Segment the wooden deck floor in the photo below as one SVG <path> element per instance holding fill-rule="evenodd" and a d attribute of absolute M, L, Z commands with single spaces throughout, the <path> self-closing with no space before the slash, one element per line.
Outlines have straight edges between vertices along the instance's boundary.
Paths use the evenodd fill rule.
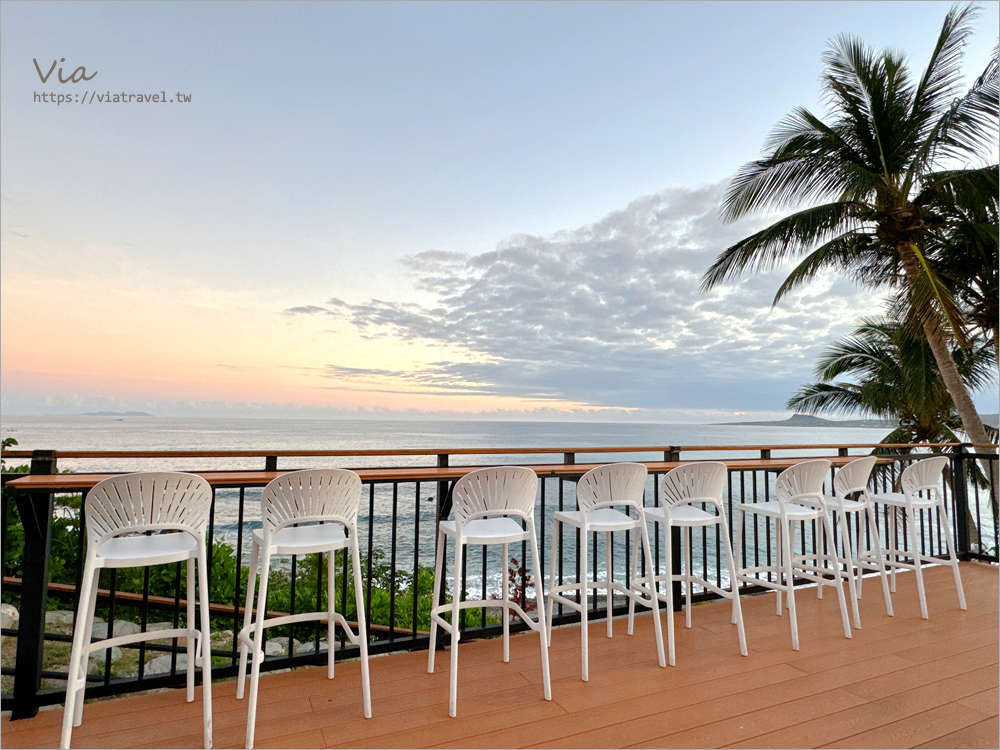
<path fill-rule="evenodd" d="M 359 664 L 343 663 L 330 683 L 322 667 L 262 676 L 257 729 L 257 747 L 414 747 L 650 747 L 673 748 L 715 747 L 996 748 L 1000 745 L 998 678 L 998 568 L 969 562 L 961 567 L 970 609 L 961 612 L 948 568 L 929 569 L 926 575 L 931 620 L 920 619 L 913 574 L 900 574 L 893 619 L 886 616 L 878 582 L 866 580 L 861 628 L 850 641 L 844 638 L 835 599 L 829 592 L 821 602 L 808 590 L 798 597 L 801 652 L 792 651 L 787 618 L 775 616 L 773 594 L 743 599 L 750 655 L 741 658 L 727 603 L 711 603 L 694 609 L 694 628 L 686 630 L 677 614 L 677 667 L 658 668 L 650 616 L 638 617 L 634 636 L 625 635 L 625 621 L 615 620 L 615 638 L 607 640 L 603 620 L 591 625 L 590 682 L 580 681 L 579 627 L 556 629 L 551 650 L 553 702 L 543 701 L 537 635 L 524 633 L 512 638 L 510 663 L 503 664 L 499 639 L 461 644 L 458 719 L 448 718 L 448 652 L 439 652 L 436 674 L 426 674 L 426 651 L 371 659 L 374 719 L 362 717 Z M 73 747 L 201 747 L 201 703 L 185 704 L 183 689 L 88 703 L 82 726 L 74 731 Z M 235 700 L 234 680 L 214 684 L 215 747 L 243 747 L 246 706 Z M 27 721 L 2 721 L 2 747 L 57 747 L 62 710 L 58 707 Z"/>

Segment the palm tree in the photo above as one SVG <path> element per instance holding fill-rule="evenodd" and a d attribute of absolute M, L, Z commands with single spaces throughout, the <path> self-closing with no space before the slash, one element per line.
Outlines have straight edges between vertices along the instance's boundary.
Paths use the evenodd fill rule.
<path fill-rule="evenodd" d="M 987 340 L 992 342 L 996 364 L 1000 370 L 1000 253 L 998 249 L 1000 230 L 998 223 L 998 200 L 996 195 L 988 204 L 967 204 L 961 194 L 948 194 L 949 205 L 941 207 L 954 218 L 948 232 L 933 237 L 927 248 L 927 252 L 970 324 L 979 330 Z"/>
<path fill-rule="evenodd" d="M 915 313 L 967 435 L 980 451 L 992 451 L 986 432 L 959 371 L 949 342 L 966 343 L 967 320 L 927 251 L 932 239 L 953 230 L 954 217 L 942 209 L 951 194 L 962 194 L 964 202 L 982 206 L 997 197 L 997 165 L 987 166 L 996 142 L 998 106 L 998 67 L 995 59 L 968 91 L 962 93 L 960 63 L 976 9 L 954 7 L 947 15 L 925 72 L 914 82 L 902 54 L 893 50 L 875 51 L 850 34 L 833 39 L 824 57 L 823 85 L 830 103 L 829 124 L 800 107 L 776 126 L 768 138 L 762 158 L 743 166 L 732 180 L 722 206 L 722 219 L 732 221 L 751 214 L 807 205 L 722 252 L 701 280 L 703 291 L 743 275 L 771 270 L 789 257 L 803 258 L 777 291 L 774 302 L 826 269 L 838 270 L 865 287 L 898 290 Z"/>
<path fill-rule="evenodd" d="M 957 434 L 961 425 L 927 341 L 910 321 L 864 318 L 849 336 L 827 347 L 818 360 L 814 372 L 820 382 L 802 386 L 787 402 L 787 407 L 801 413 L 855 414 L 894 421 L 897 425 L 880 441 L 885 444 L 961 442 Z M 990 343 L 976 333 L 965 348 L 955 348 L 952 354 L 965 385 L 973 391 L 991 384 L 993 364 Z M 986 477 L 969 464 L 970 478 L 987 487 Z M 990 499 L 995 518 L 998 511 L 995 492 Z M 877 449 L 874 453 L 899 453 L 898 449 Z M 997 437 L 995 429 L 987 428 L 993 440 Z M 975 525 L 970 511 L 969 522 Z M 847 376 L 849 381 L 837 381 Z"/>
<path fill-rule="evenodd" d="M 961 425 L 927 342 L 912 325 L 885 318 L 863 318 L 851 334 L 827 347 L 818 360 L 814 371 L 819 382 L 803 386 L 787 401 L 787 407 L 803 413 L 855 414 L 897 422 L 895 428 L 883 439 L 883 443 L 961 442 L 956 434 Z M 955 348 L 953 355 L 964 384 L 973 391 L 992 383 L 992 357 L 989 344 L 976 334 L 965 348 Z"/>

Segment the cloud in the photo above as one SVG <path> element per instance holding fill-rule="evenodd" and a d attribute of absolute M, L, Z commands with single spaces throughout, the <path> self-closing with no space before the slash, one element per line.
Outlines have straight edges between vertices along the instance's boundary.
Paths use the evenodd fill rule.
<path fill-rule="evenodd" d="M 437 296 L 433 305 L 374 299 L 354 304 L 331 298 L 324 307 L 310 305 L 288 310 L 339 314 L 364 337 L 415 340 L 465 354 L 404 371 L 368 370 L 327 365 L 327 377 L 382 385 L 416 383 L 445 391 L 573 401 L 595 406 L 652 409 L 674 408 L 779 409 L 798 385 L 809 380 L 816 356 L 825 343 L 846 332 L 858 313 L 870 310 L 877 300 L 832 278 L 821 277 L 774 308 L 770 305 L 782 272 L 722 286 L 705 295 L 698 290 L 699 279 L 718 253 L 766 222 L 721 224 L 717 218 L 724 185 L 672 188 L 639 199 L 593 224 L 547 236 L 514 235 L 489 252 L 474 254 L 429 250 L 403 259 L 417 289 Z"/>

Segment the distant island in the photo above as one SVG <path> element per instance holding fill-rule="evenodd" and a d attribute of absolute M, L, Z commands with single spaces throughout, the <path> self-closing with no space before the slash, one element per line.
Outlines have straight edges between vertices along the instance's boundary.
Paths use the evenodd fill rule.
<path fill-rule="evenodd" d="M 101 416 L 124 417 L 152 417 L 153 415 L 145 412 L 135 411 L 122 412 L 108 411 L 100 411 L 96 412 L 90 412 L 82 414 L 82 416 Z"/>
<path fill-rule="evenodd" d="M 808 427 L 812 428 L 821 427 L 872 428 L 893 428 L 896 423 L 890 420 L 867 419 L 849 420 L 830 420 L 814 416 L 801 414 L 795 414 L 787 419 L 774 421 L 763 421 L 714 423 L 718 425 L 736 426 L 771 426 L 794 427 Z M 1000 414 L 982 414 L 981 418 L 985 424 L 996 427 L 1000 419 Z"/>

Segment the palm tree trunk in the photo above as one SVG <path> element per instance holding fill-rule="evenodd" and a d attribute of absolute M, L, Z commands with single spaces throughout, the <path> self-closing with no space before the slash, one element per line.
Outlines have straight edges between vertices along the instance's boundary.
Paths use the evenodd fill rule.
<path fill-rule="evenodd" d="M 973 445 L 974 451 L 978 453 L 995 454 L 995 450 L 990 443 L 981 419 L 963 382 L 945 338 L 942 321 L 936 326 L 928 315 L 921 315 L 922 325 L 927 340 L 946 388 L 950 394 L 965 431 Z M 919 261 L 909 245 L 905 244 L 896 247 L 904 269 L 908 288 L 912 290 L 920 271 Z M 990 498 L 993 514 L 996 519 L 1000 504 L 998 498 L 998 461 L 982 460 L 984 473 L 990 478 Z"/>

